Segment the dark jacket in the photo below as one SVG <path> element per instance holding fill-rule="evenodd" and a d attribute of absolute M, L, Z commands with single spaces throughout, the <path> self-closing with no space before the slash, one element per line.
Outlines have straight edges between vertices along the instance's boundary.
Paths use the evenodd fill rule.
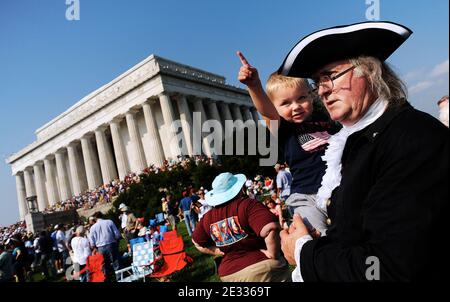
<path fill-rule="evenodd" d="M 448 129 L 437 120 L 429 115 L 415 109 L 405 101 L 400 105 L 392 106 L 376 121 L 364 129 L 351 135 L 347 140 L 342 159 L 342 179 L 340 187 L 334 190 L 328 209 L 329 219 L 329 228 L 327 236 L 307 242 L 302 248 L 300 262 L 302 276 L 305 281 L 366 281 L 366 269 L 373 269 L 371 256 L 376 256 L 379 260 L 380 281 L 436 280 L 445 273 L 446 260 L 443 244 L 446 240 L 447 229 L 444 223 L 448 213 L 446 209 L 449 197 L 448 184 L 449 145 Z"/>
<path fill-rule="evenodd" d="M 42 254 L 51 255 L 53 251 L 53 242 L 52 238 L 48 235 L 42 235 L 39 237 L 38 244 L 39 248 Z"/>

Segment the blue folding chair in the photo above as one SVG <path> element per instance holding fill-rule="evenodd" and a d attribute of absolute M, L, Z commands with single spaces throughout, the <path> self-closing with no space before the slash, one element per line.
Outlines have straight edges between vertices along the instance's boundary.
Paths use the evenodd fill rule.
<path fill-rule="evenodd" d="M 157 224 L 161 224 L 165 222 L 164 213 L 157 213 L 155 216 L 157 223 Z"/>
<path fill-rule="evenodd" d="M 153 246 L 152 242 L 144 242 L 140 243 L 135 243 L 133 247 L 133 262 L 130 267 L 115 271 L 117 282 L 133 282 L 141 280 L 146 281 L 146 276 L 153 273 L 155 260 L 157 260 L 154 254 L 155 250 Z"/>
<path fill-rule="evenodd" d="M 136 244 L 140 243 L 144 243 L 145 242 L 145 238 L 141 237 L 139 237 L 137 238 L 131 239 L 129 242 L 131 246 L 131 247 L 133 251 L 133 246 Z"/>
<path fill-rule="evenodd" d="M 164 233 L 167 232 L 168 232 L 168 226 L 164 225 L 161 225 L 159 229 L 159 233 L 161 237 L 162 240 L 164 237 Z"/>

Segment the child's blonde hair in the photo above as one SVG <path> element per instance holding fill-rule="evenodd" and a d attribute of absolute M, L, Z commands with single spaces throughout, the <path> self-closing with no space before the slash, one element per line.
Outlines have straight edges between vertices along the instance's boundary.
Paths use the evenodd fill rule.
<path fill-rule="evenodd" d="M 288 87 L 291 88 L 299 87 L 300 88 L 305 88 L 309 91 L 310 90 L 310 86 L 307 80 L 303 78 L 285 77 L 287 76 L 280 75 L 276 72 L 272 73 L 267 81 L 266 86 L 266 92 L 270 99 L 271 98 L 272 98 L 274 93 L 279 89 Z"/>

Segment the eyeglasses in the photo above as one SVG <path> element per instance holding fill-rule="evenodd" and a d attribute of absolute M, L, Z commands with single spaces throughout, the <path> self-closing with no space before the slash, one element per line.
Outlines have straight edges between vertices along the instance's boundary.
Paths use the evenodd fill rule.
<path fill-rule="evenodd" d="M 333 76 L 326 75 L 322 75 L 317 79 L 312 79 L 312 83 L 311 81 L 310 83 L 312 90 L 312 92 L 318 92 L 318 90 L 320 86 L 328 90 L 333 90 L 334 88 L 334 80 L 335 80 L 341 77 L 348 72 L 357 67 L 355 66 L 351 66 L 351 67 Z"/>

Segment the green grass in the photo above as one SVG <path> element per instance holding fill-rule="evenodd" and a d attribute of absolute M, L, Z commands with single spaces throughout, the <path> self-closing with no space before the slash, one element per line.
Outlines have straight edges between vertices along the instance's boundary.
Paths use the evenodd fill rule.
<path fill-rule="evenodd" d="M 192 243 L 191 238 L 188 234 L 184 220 L 177 224 L 177 233 L 183 237 L 185 247 L 185 251 L 194 261 L 192 265 L 188 266 L 181 271 L 174 273 L 170 278 L 171 281 L 176 282 L 220 282 L 220 279 L 215 271 L 215 264 L 212 256 L 203 254 L 198 251 Z M 127 247 L 125 239 L 122 239 L 119 244 L 119 249 L 120 255 L 127 251 Z"/>
<path fill-rule="evenodd" d="M 32 282 L 66 282 L 65 276 L 62 274 L 57 274 L 56 276 L 52 276 L 51 274 L 50 278 L 46 279 L 39 271 L 35 271 L 37 272 L 32 273 L 29 280 L 27 281 Z"/>
<path fill-rule="evenodd" d="M 191 238 L 188 234 L 184 220 L 177 225 L 177 233 L 182 236 L 185 246 L 185 250 L 188 255 L 193 258 L 194 261 L 192 265 L 185 267 L 182 271 L 176 272 L 168 279 L 173 282 L 220 282 L 220 279 L 215 271 L 215 264 L 212 256 L 203 254 L 198 251 L 192 243 Z M 31 280 L 33 282 L 65 282 L 65 279 L 63 275 L 59 275 L 45 279 L 40 272 L 32 273 Z M 126 239 L 122 239 L 119 243 L 119 254 L 122 255 L 127 251 Z M 154 282 L 158 280 L 149 279 L 150 282 Z"/>
<path fill-rule="evenodd" d="M 218 276 L 215 271 L 215 264 L 212 256 L 200 253 L 194 246 L 188 233 L 184 221 L 181 221 L 177 226 L 177 233 L 183 237 L 185 246 L 185 250 L 188 255 L 194 259 L 194 261 L 192 265 L 179 272 L 175 273 L 171 279 L 172 281 L 177 282 L 220 282 L 220 278 Z"/>

